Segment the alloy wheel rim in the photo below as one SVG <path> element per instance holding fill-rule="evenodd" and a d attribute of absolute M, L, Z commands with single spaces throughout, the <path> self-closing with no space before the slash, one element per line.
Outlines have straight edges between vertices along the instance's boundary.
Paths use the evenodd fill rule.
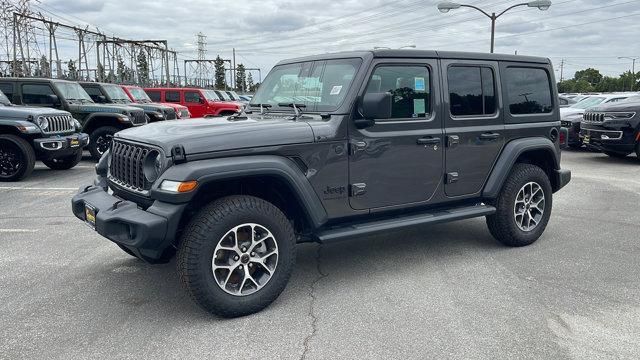
<path fill-rule="evenodd" d="M 22 157 L 17 148 L 10 143 L 5 145 L 0 146 L 0 177 L 10 177 L 16 174 L 21 170 L 22 166 Z"/>
<path fill-rule="evenodd" d="M 270 281 L 273 276 L 277 266 L 279 254 L 276 240 L 272 233 L 265 227 L 259 224 L 251 223 L 246 223 L 237 226 L 230 230 L 219 240 L 213 253 L 212 270 L 216 284 L 224 291 L 235 296 L 247 296 L 260 290 Z"/>
<path fill-rule="evenodd" d="M 106 134 L 101 136 L 96 139 L 96 148 L 101 155 L 103 154 L 110 148 L 113 136 L 114 135 L 110 135 Z"/>
<path fill-rule="evenodd" d="M 527 232 L 533 231 L 541 222 L 545 211 L 545 196 L 544 191 L 538 183 L 534 182 L 527 182 L 519 191 L 516 197 L 514 207 L 514 215 L 516 224 L 520 230 Z"/>

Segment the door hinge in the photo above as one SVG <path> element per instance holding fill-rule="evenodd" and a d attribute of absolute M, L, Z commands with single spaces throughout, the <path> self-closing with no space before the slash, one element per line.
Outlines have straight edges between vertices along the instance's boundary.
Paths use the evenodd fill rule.
<path fill-rule="evenodd" d="M 456 147 L 459 143 L 459 136 L 457 135 L 448 135 L 447 138 L 447 146 L 448 148 L 452 148 Z"/>
<path fill-rule="evenodd" d="M 446 184 L 452 184 L 457 182 L 459 178 L 459 176 L 458 172 L 450 172 L 452 173 L 447 173 L 445 179 Z"/>
<path fill-rule="evenodd" d="M 364 141 L 354 141 L 349 143 L 349 151 L 352 155 L 357 153 L 357 152 L 365 150 L 367 146 L 367 143 Z"/>
<path fill-rule="evenodd" d="M 364 183 L 355 183 L 357 184 L 352 184 L 350 188 L 350 196 L 352 196 L 352 197 L 364 195 L 366 192 L 366 184 Z"/>

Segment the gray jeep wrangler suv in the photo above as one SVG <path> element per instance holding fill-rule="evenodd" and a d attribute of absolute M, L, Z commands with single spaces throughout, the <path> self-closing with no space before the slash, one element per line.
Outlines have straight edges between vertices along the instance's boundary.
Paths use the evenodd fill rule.
<path fill-rule="evenodd" d="M 68 112 L 52 109 L 16 106 L 12 104 L 4 94 L 0 91 L 0 181 L 16 181 L 26 178 L 32 173 L 36 160 L 40 160 L 48 167 L 55 170 L 68 170 L 78 164 L 82 156 L 82 147 L 88 143 L 89 139 L 86 134 L 79 133 L 80 125 Z"/>
<path fill-rule="evenodd" d="M 569 182 L 571 173 L 560 166 L 559 134 L 560 122 L 553 68 L 548 59 L 522 56 L 407 50 L 379 50 L 319 55 L 280 62 L 272 69 L 250 104 L 249 111 L 226 118 L 198 119 L 187 122 L 160 122 L 116 133 L 112 149 L 99 160 L 95 182 L 84 187 L 72 200 L 72 213 L 128 253 L 148 262 L 165 262 L 177 251 L 177 266 L 184 286 L 193 299 L 207 311 L 231 318 L 256 312 L 274 301 L 284 288 L 295 264 L 297 242 L 314 241 L 324 243 L 396 229 L 485 216 L 491 235 L 508 246 L 528 246 L 541 236 L 551 216 L 553 194 Z"/>

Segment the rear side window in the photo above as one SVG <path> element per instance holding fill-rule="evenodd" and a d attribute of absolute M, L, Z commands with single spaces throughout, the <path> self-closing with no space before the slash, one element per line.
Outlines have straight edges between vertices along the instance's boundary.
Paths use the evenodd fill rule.
<path fill-rule="evenodd" d="M 514 115 L 518 115 L 548 113 L 552 112 L 553 108 L 552 95 L 549 76 L 546 70 L 538 68 L 511 67 L 507 68 L 505 79 L 508 95 L 508 101 L 510 113 Z"/>
<path fill-rule="evenodd" d="M 472 66 L 454 66 L 449 68 L 447 75 L 448 79 L 450 110 L 452 116 L 482 116 L 495 114 L 496 110 L 495 82 L 492 68 Z"/>
<path fill-rule="evenodd" d="M 9 83 L 0 83 L 0 91 L 2 91 L 10 101 L 13 101 L 13 84 Z"/>
<path fill-rule="evenodd" d="M 166 91 L 165 94 L 165 101 L 168 102 L 180 103 L 180 92 L 178 91 Z"/>
<path fill-rule="evenodd" d="M 47 105 L 52 104 L 52 100 L 51 95 L 55 95 L 54 91 L 49 85 L 43 84 L 22 84 L 23 104 L 43 105 Z"/>
<path fill-rule="evenodd" d="M 392 65 L 388 66 L 380 66 L 376 68 L 369 81 L 366 92 L 369 93 L 390 92 L 392 95 L 392 119 L 400 119 L 423 118 L 427 117 L 431 113 L 430 104 L 430 76 L 429 69 L 424 66 L 417 66 Z"/>
<path fill-rule="evenodd" d="M 200 103 L 201 101 L 201 97 L 199 93 L 197 92 L 189 91 L 184 92 L 185 102 L 190 103 Z"/>
<path fill-rule="evenodd" d="M 150 99 L 154 102 L 161 102 L 161 95 L 160 91 L 146 91 L 146 92 Z"/>

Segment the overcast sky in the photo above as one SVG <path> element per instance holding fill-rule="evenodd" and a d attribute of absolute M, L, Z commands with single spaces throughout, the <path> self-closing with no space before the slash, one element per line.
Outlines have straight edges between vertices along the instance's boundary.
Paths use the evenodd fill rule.
<path fill-rule="evenodd" d="M 223 1 L 201 0 L 34 0 L 33 9 L 62 22 L 97 27 L 108 34 L 131 39 L 153 38 L 167 39 L 170 46 L 181 53 L 181 58 L 196 58 L 196 33 L 203 32 L 207 37 L 207 56 L 213 58 L 218 54 L 230 59 L 232 47 L 236 48 L 238 61 L 249 67 L 261 67 L 264 74 L 280 59 L 325 52 L 371 48 L 375 46 L 392 47 L 415 45 L 419 49 L 489 51 L 490 20 L 474 10 L 461 8 L 442 15 L 436 8 L 437 0 L 349 0 L 345 1 L 281 0 L 243 0 Z M 640 56 L 640 0 L 553 0 L 553 5 L 547 12 L 525 7 L 516 8 L 497 20 L 496 52 L 538 55 L 552 58 L 557 69 L 561 58 L 566 60 L 565 76 L 572 77 L 576 70 L 592 65 L 608 75 L 617 75 L 631 67 L 631 60 L 619 60 L 619 56 Z M 465 0 L 469 4 L 479 6 L 489 12 L 498 12 L 519 1 Z M 62 40 L 61 44 L 68 57 L 76 56 L 71 42 Z"/>

